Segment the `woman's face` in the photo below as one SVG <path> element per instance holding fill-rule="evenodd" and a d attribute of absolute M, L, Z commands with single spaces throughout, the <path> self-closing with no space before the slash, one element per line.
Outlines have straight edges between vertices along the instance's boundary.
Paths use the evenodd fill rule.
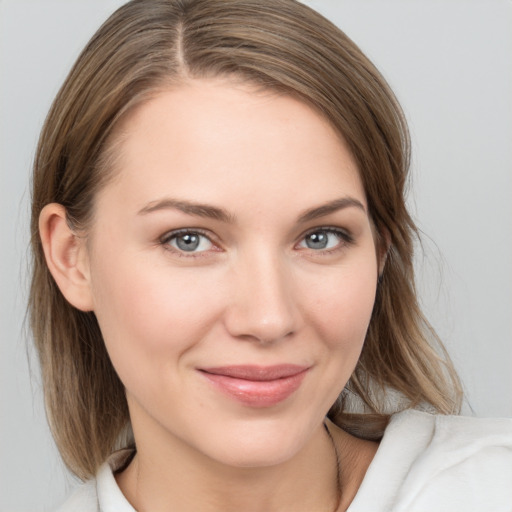
<path fill-rule="evenodd" d="M 99 193 L 87 253 L 93 305 L 113 364 L 125 387 L 138 448 L 160 452 L 163 446 L 179 447 L 233 466 L 275 465 L 297 454 L 319 430 L 324 417 L 349 378 L 360 355 L 374 303 L 378 263 L 365 194 L 356 165 L 348 149 L 323 117 L 297 99 L 218 79 L 198 81 L 162 93 L 133 112 L 124 124 L 116 177 Z"/>

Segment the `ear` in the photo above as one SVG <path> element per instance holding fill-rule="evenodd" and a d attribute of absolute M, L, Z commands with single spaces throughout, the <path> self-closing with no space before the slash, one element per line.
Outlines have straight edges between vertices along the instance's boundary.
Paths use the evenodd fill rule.
<path fill-rule="evenodd" d="M 391 245 L 391 237 L 389 232 L 387 229 L 383 228 L 378 237 L 379 241 L 377 250 L 378 266 L 378 271 L 379 281 L 382 276 L 385 266 Z"/>
<path fill-rule="evenodd" d="M 45 206 L 41 212 L 39 219 L 39 230 L 47 265 L 60 290 L 68 302 L 79 310 L 86 311 L 94 310 L 90 283 L 89 264 L 87 252 L 84 239 L 77 236 L 68 225 L 66 209 L 60 204 L 52 203 Z"/>

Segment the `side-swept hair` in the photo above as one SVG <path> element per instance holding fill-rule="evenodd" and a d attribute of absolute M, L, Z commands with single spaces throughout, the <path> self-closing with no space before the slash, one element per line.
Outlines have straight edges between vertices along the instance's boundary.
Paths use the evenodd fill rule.
<path fill-rule="evenodd" d="M 126 113 L 163 89 L 176 86 L 194 78 L 228 76 L 297 97 L 324 115 L 344 138 L 357 162 L 380 249 L 389 242 L 387 261 L 378 286 L 373 314 L 360 359 L 345 391 L 328 414 L 341 427 L 363 438 L 379 439 L 393 410 L 385 402 L 389 392 L 400 394 L 407 408 L 425 404 L 440 414 L 458 412 L 461 399 L 460 385 L 453 367 L 438 338 L 420 311 L 415 290 L 413 267 L 413 245 L 418 232 L 404 205 L 409 163 L 409 135 L 399 103 L 376 68 L 343 32 L 310 8 L 294 0 L 133 0 L 116 11 L 102 26 L 83 50 L 53 103 L 41 134 L 34 163 L 31 230 L 33 255 L 33 271 L 29 308 L 30 320 L 42 370 L 47 415 L 56 443 L 67 466 L 82 479 L 90 478 L 117 445 L 130 423 L 124 389 L 109 359 L 94 312 L 79 312 L 63 298 L 46 265 L 38 229 L 39 214 L 46 204 L 56 202 L 66 207 L 69 225 L 86 233 L 92 219 L 95 194 L 109 179 L 117 126 Z M 364 410 L 356 411 L 350 406 L 351 396 L 358 397 Z"/>

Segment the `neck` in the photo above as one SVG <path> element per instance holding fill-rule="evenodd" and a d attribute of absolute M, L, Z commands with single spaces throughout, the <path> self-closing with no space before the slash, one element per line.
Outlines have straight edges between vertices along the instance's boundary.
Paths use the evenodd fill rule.
<path fill-rule="evenodd" d="M 138 451 L 132 462 L 124 472 L 117 476 L 119 485 L 127 498 L 139 512 L 173 510 L 184 512 L 200 510 L 206 512 L 240 512 L 277 512 L 293 510 L 297 512 L 331 512 L 337 509 L 340 499 L 339 462 L 333 439 L 323 425 L 319 425 L 315 434 L 305 446 L 289 460 L 271 466 L 243 467 L 223 464 L 204 455 L 188 445 L 179 441 L 162 443 L 138 441 L 136 436 Z"/>

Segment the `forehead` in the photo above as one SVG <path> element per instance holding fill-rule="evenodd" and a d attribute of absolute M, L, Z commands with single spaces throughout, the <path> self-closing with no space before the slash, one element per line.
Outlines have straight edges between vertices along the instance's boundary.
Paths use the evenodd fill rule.
<path fill-rule="evenodd" d="M 124 120 L 116 146 L 118 154 L 114 185 L 134 207 L 142 208 L 146 203 L 167 195 L 187 197 L 193 193 L 193 200 L 224 203 L 251 201 L 256 198 L 283 202 L 286 191 L 288 204 L 296 197 L 298 203 L 324 201 L 349 193 L 366 205 L 366 200 L 356 163 L 341 136 L 335 131 L 327 120 L 304 102 L 289 96 L 222 79 L 194 80 L 182 86 L 160 92 L 147 102 L 139 106 Z"/>

